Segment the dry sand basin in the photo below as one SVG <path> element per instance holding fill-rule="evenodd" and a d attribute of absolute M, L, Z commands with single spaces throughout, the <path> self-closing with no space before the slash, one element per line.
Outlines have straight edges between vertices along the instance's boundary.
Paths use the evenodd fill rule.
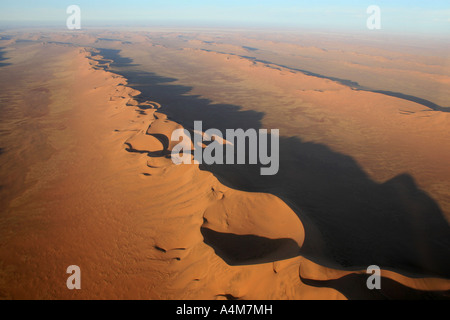
<path fill-rule="evenodd" d="M 52 149 L 49 156 L 35 163 L 28 163 L 26 182 L 8 204 L 1 221 L 0 278 L 3 298 L 202 298 L 287 299 L 312 298 L 327 299 L 357 297 L 364 292 L 364 270 L 343 271 L 321 265 L 299 254 L 305 240 L 305 226 L 311 221 L 303 220 L 280 198 L 272 194 L 237 191 L 219 182 L 213 174 L 199 169 L 197 165 L 175 166 L 167 156 L 175 144 L 169 143 L 172 131 L 183 126 L 167 118 L 158 102 L 139 99 L 139 92 L 127 86 L 127 79 L 102 69 L 109 62 L 89 50 L 66 46 L 37 44 L 27 48 L 27 53 L 16 46 L 16 59 L 5 70 L 17 71 L 24 64 L 18 57 L 33 53 L 35 59 L 50 52 L 55 53 L 55 60 L 50 64 L 41 66 L 51 70 L 46 83 L 39 85 L 51 91 L 50 111 L 43 117 L 36 120 Z M 406 296 L 415 297 L 431 292 L 450 290 L 450 282 L 442 279 L 408 277 L 392 271 L 382 271 L 386 286 L 384 294 L 400 291 Z M 65 286 L 65 268 L 73 263 L 79 265 L 83 271 L 83 291 L 69 292 Z"/>

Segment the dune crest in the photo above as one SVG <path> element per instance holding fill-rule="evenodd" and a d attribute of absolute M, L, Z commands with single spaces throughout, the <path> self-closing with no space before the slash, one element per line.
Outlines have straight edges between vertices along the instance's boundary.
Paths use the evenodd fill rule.
<path fill-rule="evenodd" d="M 271 298 L 314 298 L 325 299 L 365 297 L 372 298 L 400 298 L 395 293 L 405 291 L 413 297 L 438 296 L 450 290 L 450 281 L 436 278 L 420 278 L 410 277 L 388 270 L 382 270 L 382 278 L 389 280 L 387 288 L 381 292 L 365 293 L 366 270 L 346 271 L 324 267 L 300 255 L 305 235 L 305 231 L 302 223 L 297 216 L 281 199 L 269 194 L 238 191 L 225 186 L 199 169 L 197 165 L 183 165 L 177 166 L 164 159 L 165 163 L 163 176 L 171 180 L 169 176 L 176 173 L 180 179 L 184 176 L 208 175 L 209 186 L 202 186 L 210 190 L 207 195 L 203 195 L 205 201 L 200 231 L 205 244 L 213 249 L 216 256 L 238 273 L 244 272 L 254 274 L 246 281 L 235 285 L 226 292 L 234 292 L 215 296 L 237 299 L 267 298 L 268 289 L 263 293 L 257 293 L 249 288 L 244 290 L 249 284 L 258 279 L 258 287 L 267 288 L 274 285 L 272 276 L 264 276 L 269 266 L 277 277 L 283 279 L 282 284 L 287 286 L 288 279 L 292 279 L 295 266 L 299 266 L 298 280 L 292 284 L 291 295 L 276 297 L 273 292 Z M 141 150 L 146 150 L 151 159 L 148 163 L 162 158 L 167 160 L 173 147 L 170 137 L 173 131 L 184 127 L 169 119 L 163 114 L 164 106 L 158 105 L 158 112 L 153 113 L 153 119 L 144 136 L 142 129 L 139 134 L 139 141 L 142 145 Z M 165 149 L 158 155 L 151 153 L 152 142 L 147 141 L 148 137 L 157 137 Z M 349 292 L 339 286 L 335 286 L 332 282 L 341 280 L 345 283 L 348 276 L 352 277 L 350 283 L 357 286 Z M 157 245 L 157 249 L 165 254 L 176 249 Z M 182 278 L 189 277 L 191 266 L 183 266 Z M 137 110 L 141 109 L 141 103 L 131 103 Z M 178 285 L 184 282 L 177 279 L 175 288 L 182 288 Z M 228 278 L 226 272 L 222 271 L 224 279 Z M 217 287 L 222 282 L 214 279 Z M 195 257 L 189 256 L 190 262 Z"/>

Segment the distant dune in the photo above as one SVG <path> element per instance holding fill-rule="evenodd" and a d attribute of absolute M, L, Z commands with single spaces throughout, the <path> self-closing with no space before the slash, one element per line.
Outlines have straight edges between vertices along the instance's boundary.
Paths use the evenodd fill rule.
<path fill-rule="evenodd" d="M 450 299 L 450 115 L 448 108 L 450 69 L 444 54 L 437 50 L 433 59 L 417 49 L 408 51 L 402 46 L 369 50 L 367 42 L 359 49 L 357 40 L 306 37 L 301 45 L 297 38 L 265 39 L 260 35 L 201 33 L 91 31 L 76 33 L 13 33 L 0 42 L 0 104 L 2 108 L 0 123 L 0 211 L 0 299 L 337 299 Z M 192 131 L 194 120 L 202 120 L 205 128 L 280 129 L 280 172 L 277 176 L 262 177 L 256 165 L 174 165 L 169 156 L 176 143 L 170 140 L 173 130 L 184 128 Z M 382 268 L 382 290 L 367 290 L 367 266 L 376 264 Z M 82 271 L 82 290 L 68 291 L 66 267 L 78 264 Z"/>

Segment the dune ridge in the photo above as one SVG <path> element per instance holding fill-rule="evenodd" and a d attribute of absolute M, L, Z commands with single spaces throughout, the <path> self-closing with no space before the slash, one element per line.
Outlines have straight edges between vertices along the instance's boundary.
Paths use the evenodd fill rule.
<path fill-rule="evenodd" d="M 349 276 L 358 276 L 365 275 L 365 270 L 351 271 L 332 269 L 319 265 L 298 255 L 304 239 L 304 229 L 301 221 L 297 220 L 296 214 L 279 198 L 266 194 L 248 193 L 231 189 L 214 180 L 209 198 L 213 200 L 204 211 L 201 232 L 204 242 L 213 248 L 216 254 L 222 258 L 228 265 L 238 267 L 273 263 L 273 272 L 279 276 L 278 265 L 289 264 L 292 272 L 292 264 L 299 264 L 300 286 L 309 285 L 295 295 L 284 297 L 294 299 L 314 296 L 319 285 L 316 283 L 342 279 Z M 147 175 L 158 174 L 163 167 L 164 174 L 169 174 L 172 169 L 183 175 L 191 170 L 199 171 L 198 165 L 188 168 L 183 165 L 178 168 L 163 158 L 167 158 L 174 145 L 169 142 L 172 131 L 183 127 L 174 121 L 170 121 L 159 109 L 165 110 L 158 103 L 146 101 L 141 103 L 133 99 L 127 104 L 154 115 L 148 127 L 144 127 L 131 141 L 129 152 L 146 153 L 151 159 L 146 164 L 151 170 Z M 382 270 L 382 278 L 393 280 L 388 289 L 367 297 L 402 298 L 398 293 L 401 286 L 418 291 L 410 294 L 413 297 L 421 297 L 434 294 L 440 296 L 439 291 L 446 297 L 450 288 L 450 281 L 441 279 L 429 278 L 409 277 L 390 270 Z M 260 298 L 266 296 L 253 293 L 247 295 L 234 294 L 219 295 L 237 298 Z M 356 281 L 359 285 L 347 296 L 357 297 L 366 277 L 362 276 Z M 322 298 L 334 298 L 340 296 L 330 288 L 316 296 Z M 166 253 L 172 250 L 162 246 L 156 246 L 157 250 Z M 153 142 L 146 140 L 151 137 L 157 138 Z M 157 163 L 165 162 L 164 167 Z"/>

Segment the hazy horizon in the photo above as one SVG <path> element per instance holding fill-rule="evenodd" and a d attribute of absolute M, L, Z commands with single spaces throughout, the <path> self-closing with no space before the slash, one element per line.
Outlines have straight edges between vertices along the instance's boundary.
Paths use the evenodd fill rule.
<path fill-rule="evenodd" d="M 327 0 L 316 1 L 312 3 L 305 1 L 273 1 L 269 0 L 257 1 L 217 1 L 213 4 L 200 0 L 191 1 L 187 4 L 181 0 L 161 1 L 151 1 L 133 0 L 125 2 L 121 1 L 97 1 L 93 3 L 85 0 L 73 1 L 57 1 L 53 0 L 35 1 L 26 0 L 21 2 L 9 1 L 0 3 L 0 27 L 64 27 L 68 16 L 66 10 L 69 5 L 77 5 L 81 8 L 82 27 L 109 27 L 122 26 L 135 27 L 152 26 L 241 28 L 310 29 L 362 32 L 367 32 L 366 22 L 369 16 L 366 9 L 373 4 L 381 8 L 381 29 L 375 32 L 414 34 L 415 33 L 434 34 L 439 36 L 448 34 L 450 30 L 450 1 L 405 1 L 401 0 L 389 1 L 356 1 L 348 0 L 336 2 Z"/>

